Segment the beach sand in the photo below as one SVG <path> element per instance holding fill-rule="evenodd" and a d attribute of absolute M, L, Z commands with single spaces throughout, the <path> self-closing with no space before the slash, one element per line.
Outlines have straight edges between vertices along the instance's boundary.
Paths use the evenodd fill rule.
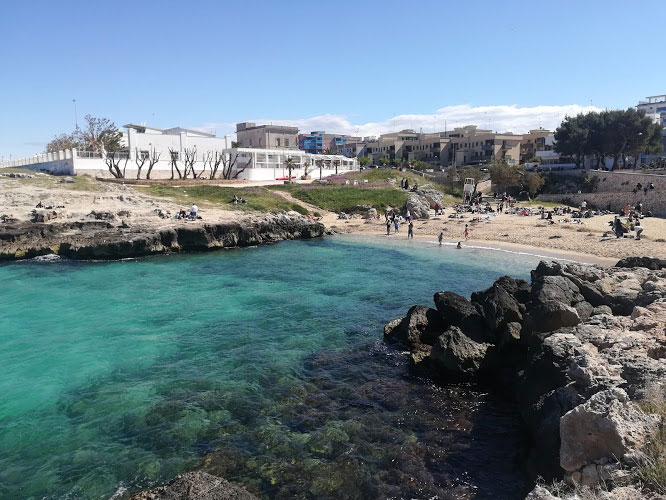
<path fill-rule="evenodd" d="M 617 239 L 610 231 L 608 222 L 614 220 L 612 215 L 583 219 L 581 224 L 557 222 L 561 217 L 555 217 L 556 224 L 548 224 L 537 216 L 526 216 L 502 214 L 481 222 L 472 222 L 473 217 L 470 213 L 461 218 L 450 219 L 447 215 L 413 221 L 415 238 L 427 238 L 436 240 L 440 232 L 444 231 L 444 242 L 462 242 L 463 246 L 482 246 L 555 257 L 562 257 L 588 263 L 611 264 L 624 257 L 637 256 L 666 257 L 666 219 L 646 218 L 642 221 L 644 232 L 640 241 L 628 237 Z M 341 232 L 386 235 L 385 218 L 367 220 L 359 219 L 341 220 L 334 214 L 327 214 L 321 221 L 328 227 Z M 399 234 L 395 234 L 392 226 L 390 238 L 407 238 L 407 225 L 402 223 Z M 469 223 L 470 237 L 466 242 L 464 236 L 464 226 Z"/>
<path fill-rule="evenodd" d="M 642 222 L 645 231 L 640 241 L 629 238 L 616 239 L 608 225 L 612 215 L 583 219 L 581 224 L 558 221 L 564 217 L 555 217 L 556 224 L 551 225 L 537 216 L 499 215 L 482 222 L 473 222 L 471 213 L 455 219 L 447 217 L 453 210 L 446 206 L 446 215 L 414 221 L 415 238 L 436 241 L 440 231 L 444 231 L 444 240 L 449 243 L 462 242 L 463 246 L 487 247 L 557 258 L 568 258 L 581 262 L 609 265 L 624 257 L 637 256 L 666 257 L 666 218 L 645 218 Z M 30 220 L 30 213 L 40 200 L 44 205 L 64 205 L 65 208 L 56 208 L 57 216 L 52 222 L 91 220 L 90 211 L 118 213 L 126 210 L 129 215 L 118 217 L 131 225 L 147 225 L 158 229 L 176 225 L 260 220 L 263 214 L 237 211 L 196 201 L 200 208 L 201 221 L 181 221 L 171 218 L 160 218 L 156 213 L 161 209 L 175 215 L 183 206 L 168 200 L 151 197 L 126 185 L 104 183 L 87 178 L 74 184 L 62 183 L 63 178 L 39 175 L 32 179 L 14 179 L 0 176 L 0 215 L 8 215 L 20 221 Z M 368 220 L 361 219 L 339 220 L 337 215 L 298 201 L 283 191 L 272 191 L 288 200 L 296 202 L 312 211 L 320 211 L 323 215 L 321 222 L 334 232 L 382 235 L 386 233 L 384 218 Z M 391 233 L 388 238 L 407 238 L 407 226 L 403 224 L 398 234 Z M 464 224 L 470 224 L 470 239 L 464 240 Z"/>

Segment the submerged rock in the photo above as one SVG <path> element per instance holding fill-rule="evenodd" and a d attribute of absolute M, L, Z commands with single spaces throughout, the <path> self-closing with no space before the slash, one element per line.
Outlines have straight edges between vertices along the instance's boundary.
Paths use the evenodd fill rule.
<path fill-rule="evenodd" d="M 244 489 L 225 480 L 202 471 L 182 474 L 160 487 L 133 495 L 129 500 L 257 500 L 257 497 L 251 494 Z"/>

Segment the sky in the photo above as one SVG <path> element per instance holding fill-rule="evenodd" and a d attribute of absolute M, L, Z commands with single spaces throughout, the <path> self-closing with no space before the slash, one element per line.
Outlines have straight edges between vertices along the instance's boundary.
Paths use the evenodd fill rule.
<path fill-rule="evenodd" d="M 85 114 L 108 118 L 118 125 L 141 123 L 160 128 L 183 127 L 213 130 L 219 136 L 233 134 L 237 121 L 296 125 L 306 132 L 313 130 L 367 136 L 408 128 L 427 132 L 471 124 L 488 129 L 520 133 L 539 126 L 554 129 L 565 116 L 592 109 L 628 108 L 647 96 L 666 93 L 666 67 L 663 63 L 663 0 L 434 1 L 272 1 L 174 1 L 166 0 L 123 2 L 0 0 L 0 160 L 38 154 L 56 134 L 72 131 Z"/>

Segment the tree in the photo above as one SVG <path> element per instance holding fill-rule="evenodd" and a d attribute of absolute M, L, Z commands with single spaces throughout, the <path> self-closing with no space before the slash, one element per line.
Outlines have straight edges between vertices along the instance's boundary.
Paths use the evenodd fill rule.
<path fill-rule="evenodd" d="M 146 179 L 150 179 L 150 175 L 154 167 L 159 161 L 161 154 L 161 152 L 157 153 L 155 147 L 154 147 L 150 150 L 149 155 L 149 164 L 148 169 L 146 175 Z"/>
<path fill-rule="evenodd" d="M 555 149 L 558 153 L 575 158 L 576 168 L 580 168 L 582 162 L 585 154 L 588 143 L 588 134 L 589 130 L 585 122 L 585 116 L 581 114 L 574 117 L 565 117 L 565 119 L 556 130 L 554 136 L 556 142 Z"/>
<path fill-rule="evenodd" d="M 84 128 L 77 131 L 73 134 L 80 136 L 80 142 L 86 150 L 96 152 L 103 155 L 107 152 L 121 150 L 122 133 L 118 130 L 114 123 L 105 118 L 96 118 L 89 115 L 84 116 L 85 124 Z"/>
<path fill-rule="evenodd" d="M 294 167 L 295 169 L 295 163 L 292 157 L 288 156 L 285 160 L 285 164 L 288 171 L 288 183 L 292 183 L 292 171 Z"/>
<path fill-rule="evenodd" d="M 423 171 L 429 168 L 432 168 L 426 162 L 419 160 L 415 160 L 411 162 L 412 167 L 416 170 L 421 171 Z"/>
<path fill-rule="evenodd" d="M 140 179 L 141 170 L 148 159 L 148 154 L 144 155 L 144 151 L 139 151 L 138 148 L 135 148 L 135 162 L 137 166 L 137 173 L 136 180 Z"/>
<path fill-rule="evenodd" d="M 174 168 L 178 175 L 178 179 L 182 179 L 183 177 L 177 163 L 179 158 L 179 152 L 169 147 L 170 159 L 171 171 L 171 175 L 170 179 L 174 179 Z"/>
<path fill-rule="evenodd" d="M 189 172 L 191 171 L 194 179 L 196 179 L 197 175 L 195 171 L 194 166 L 197 160 L 197 151 L 196 147 L 192 148 L 185 148 L 184 153 L 185 153 L 183 178 L 187 178 Z"/>
<path fill-rule="evenodd" d="M 474 179 L 475 186 L 482 180 L 485 178 L 485 173 L 481 172 L 480 168 L 469 166 L 465 166 L 467 167 L 463 167 L 460 173 L 461 177 L 465 179 L 470 178 Z"/>
<path fill-rule="evenodd" d="M 57 152 L 66 150 L 70 150 L 75 148 L 79 149 L 80 145 L 76 137 L 72 134 L 61 134 L 54 137 L 54 139 L 49 142 L 46 147 L 46 152 L 49 153 Z"/>
<path fill-rule="evenodd" d="M 110 173 L 116 178 L 125 178 L 125 174 L 127 165 L 129 158 L 128 154 L 123 154 L 117 151 L 110 151 L 104 159 L 105 163 L 106 163 Z M 125 161 L 122 172 L 119 167 L 121 161 L 124 157 Z"/>
<path fill-rule="evenodd" d="M 545 184 L 545 180 L 542 175 L 537 173 L 527 172 L 523 178 L 523 184 L 529 193 L 531 197 L 534 197 L 537 193 L 543 186 Z"/>
<path fill-rule="evenodd" d="M 332 162 L 335 169 L 335 175 L 338 175 L 338 167 L 340 166 L 341 162 L 339 159 L 336 159 Z"/>
<path fill-rule="evenodd" d="M 380 160 L 380 164 L 383 166 L 385 166 L 389 164 L 389 159 L 386 157 L 382 157 Z"/>
<path fill-rule="evenodd" d="M 490 167 L 490 178 L 495 189 L 500 192 L 504 192 L 508 189 L 520 186 L 520 172 L 517 166 L 510 166 L 504 159 L 496 162 Z"/>
<path fill-rule="evenodd" d="M 315 160 L 315 163 L 318 168 L 319 167 L 320 174 L 319 176 L 319 180 L 323 179 L 322 178 L 322 171 L 324 163 L 324 159 L 320 158 L 319 158 Z"/>
<path fill-rule="evenodd" d="M 370 158 L 366 156 L 365 156 L 358 158 L 358 161 L 359 165 L 364 167 L 370 164 Z"/>
<path fill-rule="evenodd" d="M 310 162 L 308 161 L 306 161 L 303 166 L 304 166 L 304 178 L 307 178 L 309 169 L 310 167 Z"/>

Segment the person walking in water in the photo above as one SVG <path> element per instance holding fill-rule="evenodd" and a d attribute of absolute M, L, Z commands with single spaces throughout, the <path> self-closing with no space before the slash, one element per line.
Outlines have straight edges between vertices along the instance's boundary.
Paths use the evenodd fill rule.
<path fill-rule="evenodd" d="M 469 237 L 470 232 L 468 224 L 466 224 L 465 226 L 464 233 L 464 237 L 466 241 Z"/>
<path fill-rule="evenodd" d="M 413 223 L 414 222 L 410 221 L 408 227 L 408 239 L 411 238 L 413 239 L 414 234 L 413 233 Z"/>
<path fill-rule="evenodd" d="M 442 246 L 443 238 L 444 234 L 443 231 L 441 231 L 438 238 L 440 248 Z"/>

